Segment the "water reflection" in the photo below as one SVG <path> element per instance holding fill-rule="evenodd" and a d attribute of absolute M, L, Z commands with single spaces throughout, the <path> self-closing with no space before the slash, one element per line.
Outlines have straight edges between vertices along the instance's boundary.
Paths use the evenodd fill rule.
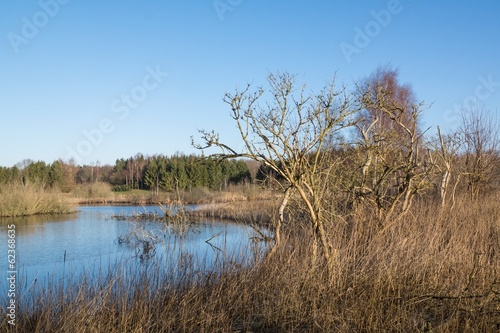
<path fill-rule="evenodd" d="M 24 234 L 35 233 L 39 231 L 39 228 L 43 228 L 44 223 L 61 222 L 74 221 L 78 219 L 78 213 L 71 213 L 73 214 L 35 215 L 26 216 L 18 217 L 0 217 L 0 230 L 2 230 L 11 224 L 15 224 L 17 228 L 21 228 Z"/>
<path fill-rule="evenodd" d="M 100 206 L 96 207 L 81 207 L 78 213 L 66 215 L 22 217 L 18 218 L 0 219 L 0 242 L 3 253 L 7 254 L 7 225 L 16 224 L 16 260 L 20 290 L 22 294 L 32 293 L 42 289 L 48 285 L 67 285 L 84 276 L 89 281 L 111 275 L 138 272 L 154 264 L 164 277 L 174 278 L 180 274 L 184 268 L 189 266 L 198 270 L 210 269 L 219 261 L 231 257 L 231 260 L 245 260 L 252 256 L 252 237 L 253 231 L 250 227 L 232 223 L 215 222 L 206 220 L 195 224 L 185 234 L 180 235 L 168 224 L 158 222 L 117 220 L 112 218 L 113 215 L 129 215 L 137 213 L 158 211 L 158 207 L 122 206 Z M 7 294 L 6 285 L 7 259 L 5 254 L 0 261 L 0 270 L 3 275 L 0 285 L 0 299 L 5 299 Z M 129 241 L 122 241 L 127 237 L 131 237 Z M 149 243 L 140 241 L 146 239 Z"/>

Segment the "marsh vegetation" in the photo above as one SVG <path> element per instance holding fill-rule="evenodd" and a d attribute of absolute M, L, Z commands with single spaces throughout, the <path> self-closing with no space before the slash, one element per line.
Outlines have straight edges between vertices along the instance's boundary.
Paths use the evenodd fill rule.
<path fill-rule="evenodd" d="M 175 279 L 160 273 L 160 265 L 150 265 L 139 274 L 122 274 L 123 267 L 112 270 L 91 283 L 85 279 L 65 289 L 55 280 L 38 297 L 25 301 L 34 305 L 20 311 L 14 332 L 280 332 L 375 332 L 379 331 L 496 332 L 500 318 L 500 296 L 498 251 L 500 211 L 497 204 L 499 197 L 486 198 L 480 203 L 470 203 L 467 197 L 460 195 L 453 214 L 440 210 L 439 202 L 419 202 L 412 206 L 410 214 L 381 234 L 371 214 L 359 213 L 340 224 L 328 228 L 328 233 L 336 235 L 333 245 L 338 249 L 338 258 L 333 265 L 333 275 L 322 264 L 311 270 L 311 247 L 303 240 L 309 237 L 309 230 L 297 224 L 283 229 L 283 244 L 272 257 L 243 264 L 230 258 L 207 271 L 200 271 L 195 264 L 196 258 L 183 257 L 181 278 Z M 7 328 L 4 320 L 2 330 Z"/>
<path fill-rule="evenodd" d="M 38 214 L 60 214 L 73 212 L 74 210 L 64 198 L 61 192 L 57 190 L 47 190 L 36 184 L 27 183 L 23 184 L 14 182 L 0 186 L 0 217 L 5 217 L 22 216 Z"/>

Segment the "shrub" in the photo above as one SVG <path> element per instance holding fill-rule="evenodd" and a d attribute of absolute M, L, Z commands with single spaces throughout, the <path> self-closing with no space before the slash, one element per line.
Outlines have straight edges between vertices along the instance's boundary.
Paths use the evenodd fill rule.
<path fill-rule="evenodd" d="M 109 198 L 113 197 L 112 187 L 109 184 L 100 182 L 96 182 L 88 185 L 80 185 L 76 187 L 73 191 L 73 196 L 77 198 L 82 200 L 83 202 L 87 201 L 92 202 L 106 202 Z"/>
<path fill-rule="evenodd" d="M 113 192 L 126 192 L 131 190 L 131 188 L 127 185 L 114 185 L 112 189 Z"/>
<path fill-rule="evenodd" d="M 10 183 L 0 187 L 0 216 L 21 216 L 37 214 L 48 214 L 67 213 L 72 212 L 72 209 L 67 202 L 64 201 L 62 195 L 58 192 L 54 190 L 46 190 L 40 185 L 33 184 L 29 183 L 25 184 L 17 183 Z"/>

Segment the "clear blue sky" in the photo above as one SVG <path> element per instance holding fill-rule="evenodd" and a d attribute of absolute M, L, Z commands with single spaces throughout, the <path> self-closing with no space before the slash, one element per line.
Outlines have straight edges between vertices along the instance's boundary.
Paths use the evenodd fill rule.
<path fill-rule="evenodd" d="M 284 70 L 296 74 L 312 88 L 319 87 L 337 71 L 337 79 L 349 84 L 370 74 L 380 65 L 389 64 L 400 69 L 400 80 L 412 85 L 418 98 L 434 105 L 425 114 L 424 123 L 451 131 L 456 125 L 456 106 L 473 97 L 497 114 L 500 107 L 500 4 L 499 0 L 481 1 L 440 1 L 408 0 L 392 1 L 204 0 L 134 0 L 65 0 L 9 1 L 0 1 L 0 122 L 0 166 L 11 166 L 26 158 L 49 162 L 74 155 L 78 163 L 113 163 L 118 158 L 127 158 L 137 153 L 170 155 L 178 151 L 191 154 L 190 135 L 197 135 L 197 129 L 216 129 L 231 145 L 240 146 L 227 106 L 221 101 L 224 93 L 248 82 L 264 83 L 268 71 Z"/>

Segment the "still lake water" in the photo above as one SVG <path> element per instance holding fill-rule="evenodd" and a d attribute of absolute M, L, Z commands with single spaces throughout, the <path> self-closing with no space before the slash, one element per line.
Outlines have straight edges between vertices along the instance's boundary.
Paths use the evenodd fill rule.
<path fill-rule="evenodd" d="M 47 285 L 64 284 L 66 280 L 78 283 L 75 279 L 85 278 L 90 280 L 110 274 L 117 274 L 145 269 L 151 265 L 160 266 L 160 271 L 164 270 L 165 276 L 175 276 L 175 271 L 188 263 L 198 270 L 209 270 L 225 260 L 248 262 L 256 252 L 255 244 L 249 239 L 255 234 L 251 227 L 235 223 L 200 220 L 181 235 L 166 223 L 149 221 L 123 220 L 112 219 L 113 215 L 130 216 L 137 213 L 152 212 L 162 213 L 156 206 L 87 206 L 78 208 L 78 212 L 74 214 L 0 219 L 0 300 L 6 300 L 8 288 L 7 272 L 11 270 L 8 261 L 8 225 L 15 225 L 15 271 L 17 271 L 17 295 L 27 295 L 37 290 L 43 290 Z M 145 254 L 142 243 L 138 243 L 135 234 L 141 239 L 155 237 L 154 248 Z M 128 236 L 132 235 L 129 242 L 120 242 Z"/>

